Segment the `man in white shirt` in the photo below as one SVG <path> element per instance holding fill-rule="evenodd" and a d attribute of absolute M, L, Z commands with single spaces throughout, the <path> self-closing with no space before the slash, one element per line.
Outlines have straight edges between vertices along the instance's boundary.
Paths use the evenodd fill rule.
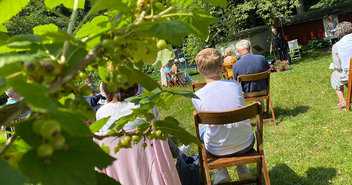
<path fill-rule="evenodd" d="M 227 81 L 221 80 L 221 75 L 223 62 L 219 51 L 213 48 L 207 48 L 198 53 L 196 60 L 198 72 L 205 78 L 207 85 L 202 88 L 195 93 L 200 99 L 192 99 L 193 104 L 198 111 L 223 111 L 232 110 L 244 106 L 244 100 L 242 94 L 242 89 L 239 83 L 232 81 Z M 215 156 L 224 157 L 246 153 L 252 149 L 255 141 L 254 135 L 251 130 L 251 126 L 249 120 L 240 121 L 240 122 L 225 124 L 227 125 L 200 125 L 200 136 L 204 141 L 205 147 L 208 152 Z M 217 184 L 231 181 L 231 179 L 226 168 L 216 170 L 217 174 L 213 184 Z M 251 178 L 251 175 L 246 165 L 237 166 L 238 175 L 240 179 L 244 179 Z"/>

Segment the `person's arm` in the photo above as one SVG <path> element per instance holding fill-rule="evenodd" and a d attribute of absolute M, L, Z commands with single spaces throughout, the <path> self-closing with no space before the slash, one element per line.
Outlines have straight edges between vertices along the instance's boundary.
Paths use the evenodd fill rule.
<path fill-rule="evenodd" d="M 342 69 L 340 58 L 339 58 L 336 44 L 334 44 L 332 48 L 332 56 L 334 67 L 337 71 L 341 71 Z"/>
<path fill-rule="evenodd" d="M 237 78 L 239 74 L 238 71 L 238 67 L 235 66 L 237 66 L 236 63 L 235 63 L 232 68 L 233 72 L 233 79 L 236 83 L 237 82 Z"/>

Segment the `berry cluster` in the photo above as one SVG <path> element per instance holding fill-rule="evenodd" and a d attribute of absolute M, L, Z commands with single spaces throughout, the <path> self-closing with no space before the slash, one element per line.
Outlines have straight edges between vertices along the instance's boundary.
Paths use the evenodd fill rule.
<path fill-rule="evenodd" d="M 40 135 L 42 139 L 42 143 L 37 149 L 37 155 L 40 157 L 49 157 L 53 154 L 54 150 L 58 150 L 63 149 L 68 147 L 65 144 L 65 139 L 61 134 L 61 127 L 59 123 L 57 121 L 53 120 L 38 120 L 33 123 L 32 128 L 35 133 Z"/>

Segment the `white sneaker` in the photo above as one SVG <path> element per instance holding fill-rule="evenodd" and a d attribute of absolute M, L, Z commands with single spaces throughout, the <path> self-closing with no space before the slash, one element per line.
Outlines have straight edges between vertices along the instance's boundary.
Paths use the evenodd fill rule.
<path fill-rule="evenodd" d="M 247 165 L 244 164 L 244 165 L 237 166 L 237 170 L 238 174 L 240 180 L 251 179 L 252 177 L 252 176 L 248 168 L 247 169 Z"/>
<path fill-rule="evenodd" d="M 181 152 L 187 156 L 188 156 L 191 148 L 190 149 L 190 145 L 184 146 L 186 145 L 181 145 L 183 146 L 179 147 L 180 152 Z"/>
<path fill-rule="evenodd" d="M 222 169 L 217 169 L 217 173 L 215 178 L 213 182 L 214 185 L 217 184 L 229 182 L 231 181 L 231 179 L 228 173 L 227 168 L 220 168 Z"/>

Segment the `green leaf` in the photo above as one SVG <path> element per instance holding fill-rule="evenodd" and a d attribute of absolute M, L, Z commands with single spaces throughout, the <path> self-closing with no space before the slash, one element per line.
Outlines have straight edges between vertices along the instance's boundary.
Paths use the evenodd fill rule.
<path fill-rule="evenodd" d="M 106 83 L 110 82 L 109 81 L 108 79 L 110 75 L 110 74 L 107 70 L 107 65 L 103 66 L 99 66 L 98 69 L 98 73 L 100 77 L 102 80 L 103 81 Z"/>
<path fill-rule="evenodd" d="M 56 102 L 47 96 L 49 89 L 39 84 L 31 84 L 27 83 L 25 79 L 22 77 L 16 77 L 8 80 L 9 84 L 13 87 L 15 91 L 25 98 L 24 99 L 28 104 L 31 109 L 32 110 L 38 112 L 44 113 L 48 112 L 53 111 L 56 109 Z"/>
<path fill-rule="evenodd" d="M 97 182 L 98 182 L 97 185 L 121 185 L 120 183 L 110 177 L 105 174 L 96 172 Z"/>
<path fill-rule="evenodd" d="M 126 4 L 125 4 L 120 0 L 108 1 L 110 0 L 91 0 L 92 6 L 91 11 L 93 14 L 98 12 L 102 10 L 109 9 L 113 9 L 123 11 L 125 12 L 128 11 L 128 8 Z"/>
<path fill-rule="evenodd" d="M 108 154 L 110 153 L 110 149 L 109 146 L 107 146 L 103 143 L 101 147 L 104 152 Z"/>
<path fill-rule="evenodd" d="M 87 54 L 88 52 L 83 48 L 70 45 L 68 53 L 68 56 L 70 56 L 70 58 L 68 58 L 67 66 L 65 67 L 64 72 L 65 73 L 69 71 L 73 68 L 77 66 L 83 59 Z M 60 49 L 59 47 L 58 49 Z"/>
<path fill-rule="evenodd" d="M 7 65 L 9 64 L 22 62 L 25 61 L 31 61 L 37 59 L 41 59 L 39 58 L 46 57 L 47 55 L 47 54 L 43 52 L 39 52 L 38 50 L 38 52 L 34 54 L 22 55 L 8 55 L 0 56 L 0 68 L 3 68 Z M 0 74 L 2 74 L 1 71 L 1 69 L 0 70 Z"/>
<path fill-rule="evenodd" d="M 163 133 L 170 134 L 174 136 L 179 139 L 182 143 L 186 145 L 192 143 L 194 143 L 200 146 L 200 141 L 193 135 L 192 135 L 185 130 L 184 128 L 180 127 L 179 123 L 175 118 L 168 116 L 163 120 L 159 120 L 155 122 L 155 128 L 161 130 L 162 130 Z"/>
<path fill-rule="evenodd" d="M 76 37 L 81 38 L 85 36 L 89 36 L 89 37 L 97 35 L 110 29 L 111 25 L 107 23 L 109 23 L 109 18 L 106 16 L 101 15 L 101 16 L 94 17 L 92 21 L 89 22 L 84 24 L 81 29 L 77 32 Z"/>
<path fill-rule="evenodd" d="M 130 114 L 125 116 L 124 116 L 115 121 L 110 127 L 109 129 L 113 128 L 113 130 L 117 130 L 118 131 L 122 129 L 129 121 L 134 121 L 136 119 L 136 115 L 134 114 Z"/>
<path fill-rule="evenodd" d="M 135 104 L 139 104 L 139 102 L 144 98 L 137 96 L 133 97 L 131 97 L 124 100 L 127 101 L 131 102 Z"/>
<path fill-rule="evenodd" d="M 41 139 L 38 134 L 34 133 L 32 128 L 33 122 L 35 120 L 26 120 L 19 122 L 16 126 L 16 133 L 27 143 L 31 146 L 34 147 L 38 147 L 41 143 L 42 142 Z"/>
<path fill-rule="evenodd" d="M 1 76 L 0 77 L 0 89 L 6 86 L 6 82 L 7 83 L 5 78 Z"/>
<path fill-rule="evenodd" d="M 157 88 L 161 89 L 160 85 L 148 75 L 140 71 L 135 69 L 131 69 L 132 74 L 130 75 L 132 76 L 136 79 L 136 83 L 140 84 L 146 89 L 149 91 L 151 91 Z"/>
<path fill-rule="evenodd" d="M 0 63 L 2 62 L 3 62 L 5 63 L 0 64 L 0 72 L 0 76 L 5 77 L 12 74 L 16 72 L 18 72 L 22 70 L 22 66 L 20 62 L 6 63 L 3 61 L 0 58 Z"/>
<path fill-rule="evenodd" d="M 202 9 L 198 8 L 192 11 L 194 16 L 184 16 L 181 20 L 188 24 L 197 34 L 200 38 L 205 39 L 208 37 L 209 33 L 209 25 L 214 23 L 219 22 L 219 20 L 212 16 L 206 11 Z"/>
<path fill-rule="evenodd" d="M 87 136 L 91 135 L 91 133 L 89 129 L 83 122 L 87 120 L 84 117 L 76 113 L 71 112 L 70 110 L 64 109 L 60 109 L 56 111 L 51 113 L 51 117 L 58 121 L 60 124 L 63 130 L 64 130 L 69 134 L 72 136 Z"/>
<path fill-rule="evenodd" d="M 24 34 L 22 35 L 17 35 L 10 38 L 7 42 L 8 44 L 12 42 L 19 41 L 28 41 L 33 43 L 37 43 L 42 41 L 45 39 L 42 37 L 37 35 L 29 34 Z"/>
<path fill-rule="evenodd" d="M 52 24 L 40 25 L 33 28 L 33 33 L 37 35 L 41 35 L 47 32 L 54 32 L 58 31 L 58 27 L 54 24 L 50 23 Z"/>
<path fill-rule="evenodd" d="M 170 42 L 174 45 L 181 46 L 182 42 L 184 38 L 185 37 L 190 34 L 195 34 L 195 31 L 185 23 L 175 20 L 170 20 L 172 21 L 167 21 L 155 24 L 150 28 L 149 33 L 153 36 L 163 39 L 164 39 Z"/>
<path fill-rule="evenodd" d="M 146 122 L 143 122 L 137 125 L 137 129 L 140 133 L 144 133 L 150 126 L 150 124 Z"/>
<path fill-rule="evenodd" d="M 2 24 L 0 24 L 0 32 L 7 33 L 8 33 L 8 31 L 6 27 Z"/>
<path fill-rule="evenodd" d="M 81 184 L 88 185 L 97 185 L 97 179 L 94 167 L 101 169 L 106 167 L 112 163 L 114 159 L 103 151 L 97 144 L 93 142 L 91 138 L 75 138 L 65 137 L 68 150 L 55 150 L 53 155 L 47 160 L 38 156 L 35 150 L 32 150 L 26 153 L 22 158 L 19 165 L 22 172 L 35 184 L 41 182 L 42 185 L 77 185 Z"/>
<path fill-rule="evenodd" d="M 6 185 L 21 185 L 25 184 L 26 181 L 27 183 L 27 178 L 22 174 L 16 170 L 13 169 L 9 166 L 8 162 L 0 158 L 0 182 L 5 183 L 6 181 Z"/>
<path fill-rule="evenodd" d="M 226 8 L 227 6 L 227 0 L 203 0 L 204 2 L 209 3 L 213 5 L 223 7 L 221 8 Z"/>
<path fill-rule="evenodd" d="M 106 117 L 108 118 L 101 119 L 95 122 L 89 127 L 92 133 L 95 133 L 99 131 L 106 123 L 110 118 L 111 117 Z"/>
<path fill-rule="evenodd" d="M 65 32 L 59 31 L 55 32 L 46 32 L 42 33 L 42 36 L 48 41 L 55 41 L 57 43 L 62 43 L 66 41 L 70 41 L 76 43 L 74 44 L 79 44 L 84 45 L 79 41 L 74 40 L 72 36 Z"/>
<path fill-rule="evenodd" d="M 180 95 L 185 97 L 199 99 L 193 92 L 184 90 L 181 90 L 177 91 L 167 91 L 170 92 L 172 94 L 176 95 Z"/>
<path fill-rule="evenodd" d="M 46 7 L 50 8 L 51 9 L 55 8 L 55 7 L 60 5 L 62 4 L 67 8 L 73 9 L 75 0 L 45 0 L 45 3 Z M 84 9 L 85 1 L 86 0 L 79 0 L 78 4 L 78 8 Z"/>
<path fill-rule="evenodd" d="M 170 60 L 171 58 L 175 56 L 175 52 L 174 52 L 172 47 L 169 43 L 168 47 L 158 52 L 156 62 L 153 64 L 156 65 L 158 61 L 160 61 L 162 66 L 166 65 Z"/>
<path fill-rule="evenodd" d="M 29 0 L 1 0 L 0 3 L 0 24 L 4 23 L 17 14 L 31 1 Z"/>

